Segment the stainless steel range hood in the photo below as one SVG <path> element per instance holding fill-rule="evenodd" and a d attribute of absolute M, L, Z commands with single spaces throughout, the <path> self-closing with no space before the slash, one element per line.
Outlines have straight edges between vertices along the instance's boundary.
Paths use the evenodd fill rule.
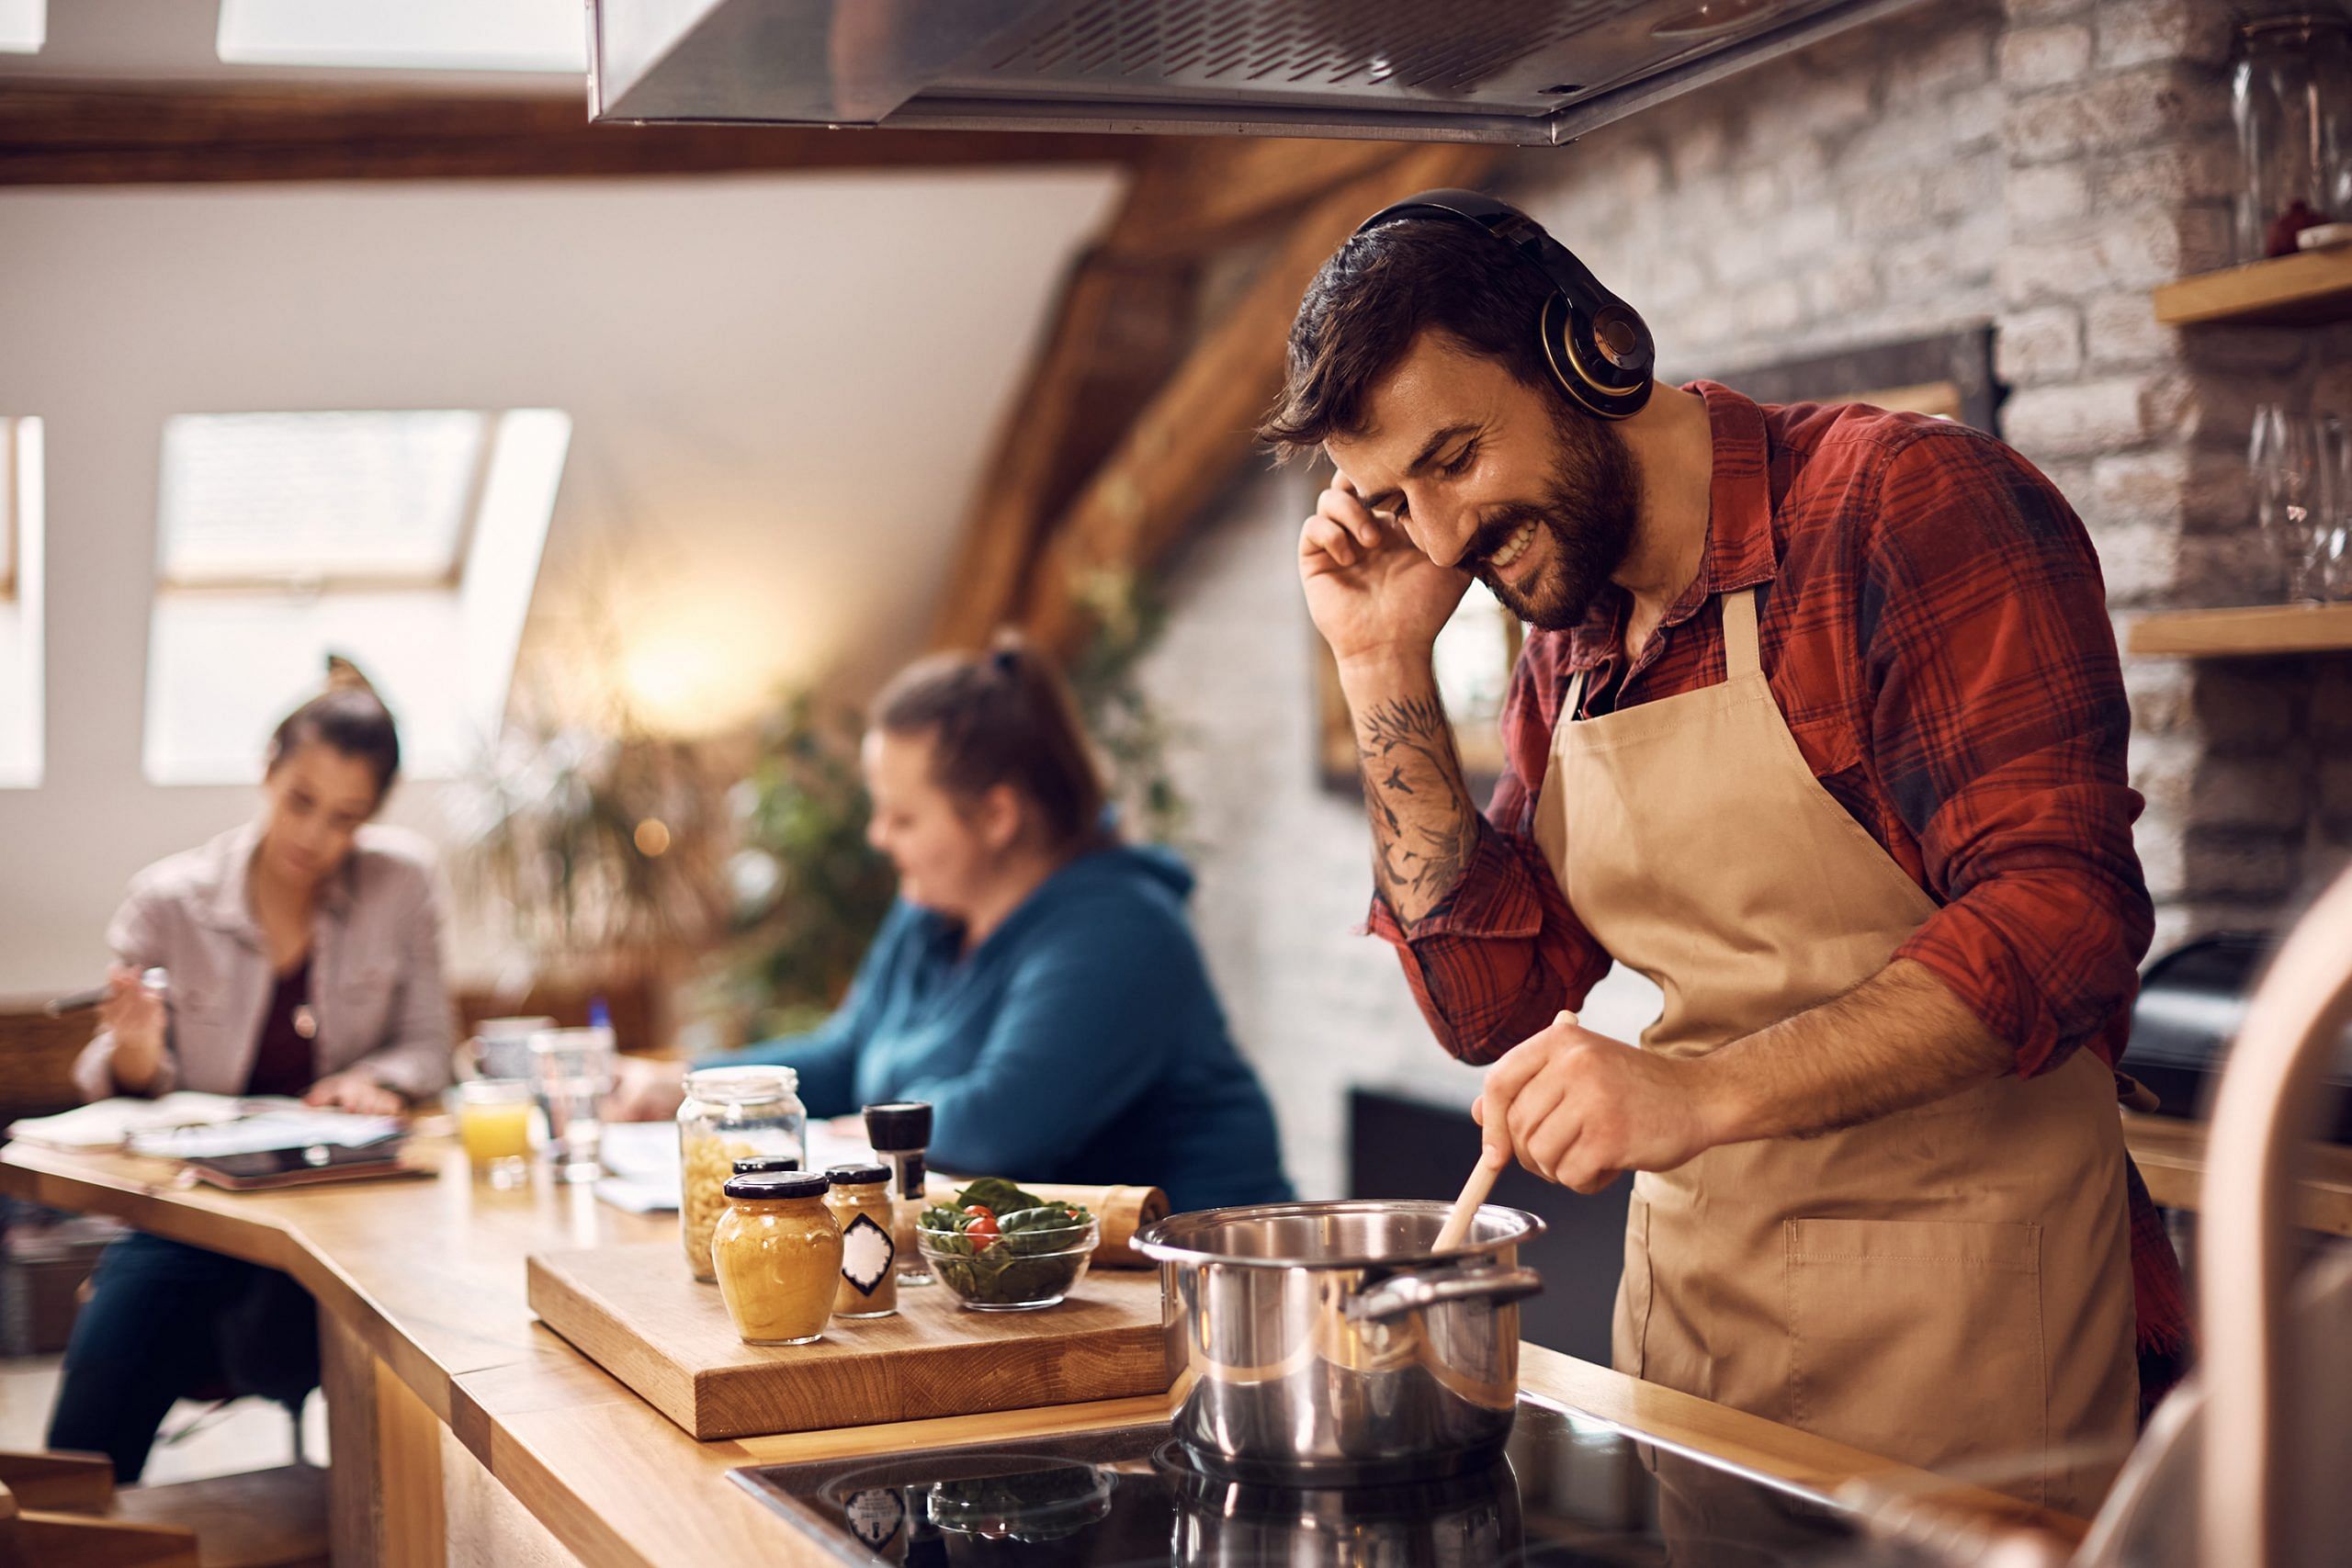
<path fill-rule="evenodd" d="M 1224 133 L 1558 144 L 1605 122 L 1919 0 L 592 0 L 591 110 L 597 120 Z"/>

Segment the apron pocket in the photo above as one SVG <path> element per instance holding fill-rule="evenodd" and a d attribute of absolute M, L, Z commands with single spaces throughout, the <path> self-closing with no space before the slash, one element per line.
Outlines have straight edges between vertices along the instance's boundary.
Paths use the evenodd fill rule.
<path fill-rule="evenodd" d="M 1783 1223 L 1792 1407 L 1796 1426 L 1872 1453 L 1973 1482 L 2038 1503 L 2043 1499 L 2047 1457 L 2047 1371 L 2041 1306 L 2040 1224 L 2032 1223 L 1798 1219 Z"/>

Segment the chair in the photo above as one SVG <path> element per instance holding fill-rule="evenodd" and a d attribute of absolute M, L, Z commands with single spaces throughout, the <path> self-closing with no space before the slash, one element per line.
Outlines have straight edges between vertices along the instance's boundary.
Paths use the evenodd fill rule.
<path fill-rule="evenodd" d="M 203 1568 L 193 1529 L 107 1517 L 114 1495 L 110 1464 L 96 1456 L 0 1453 L 0 1568 Z"/>
<path fill-rule="evenodd" d="M 303 1464 L 158 1486 L 114 1487 L 109 1462 L 96 1455 L 0 1452 L 0 1568 L 326 1568 L 330 1562 L 327 1472 Z"/>

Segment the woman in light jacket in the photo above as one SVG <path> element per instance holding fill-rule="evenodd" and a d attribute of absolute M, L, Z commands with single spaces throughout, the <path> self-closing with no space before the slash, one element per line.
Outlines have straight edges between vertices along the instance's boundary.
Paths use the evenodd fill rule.
<path fill-rule="evenodd" d="M 440 964 L 440 902 L 432 852 L 414 836 L 371 823 L 399 769 L 398 736 L 390 714 L 356 668 L 331 658 L 328 689 L 288 716 L 272 735 L 257 819 L 141 871 L 107 931 L 116 958 L 97 1034 L 76 1060 L 75 1081 L 88 1099 L 188 1089 L 234 1095 L 288 1095 L 356 1112 L 390 1113 L 448 1083 L 454 1021 Z M 133 1233 L 107 1248 L 74 1330 L 47 1442 L 52 1448 L 106 1452 L 124 1483 L 138 1479 L 157 1428 L 175 1399 L 214 1382 L 296 1403 L 318 1382 L 314 1308 L 286 1275 L 161 1238 Z M 168 971 L 163 996 L 142 987 L 139 976 L 152 965 Z"/>

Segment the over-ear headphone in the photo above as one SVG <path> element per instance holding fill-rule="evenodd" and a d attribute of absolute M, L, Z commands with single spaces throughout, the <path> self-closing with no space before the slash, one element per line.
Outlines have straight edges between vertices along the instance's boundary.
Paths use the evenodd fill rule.
<path fill-rule="evenodd" d="M 1540 331 L 1546 359 L 1564 392 L 1578 405 L 1602 418 L 1623 419 L 1642 409 L 1650 395 L 1656 349 L 1649 330 L 1636 312 L 1608 291 L 1574 254 L 1519 209 L 1484 194 L 1458 188 L 1428 190 L 1381 209 L 1357 227 L 1358 235 L 1388 222 L 1408 219 L 1434 219 L 1466 223 L 1508 247 L 1514 255 L 1541 273 L 1555 288 L 1541 313 Z"/>

